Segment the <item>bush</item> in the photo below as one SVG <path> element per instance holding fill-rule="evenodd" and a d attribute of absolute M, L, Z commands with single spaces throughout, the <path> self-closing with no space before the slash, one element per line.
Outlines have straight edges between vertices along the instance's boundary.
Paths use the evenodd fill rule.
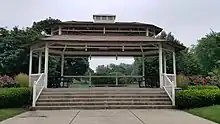
<path fill-rule="evenodd" d="M 188 78 L 186 76 L 182 75 L 177 75 L 176 79 L 177 85 L 177 87 L 184 89 L 187 89 L 188 85 L 189 81 L 190 82 Z"/>
<path fill-rule="evenodd" d="M 31 97 L 32 99 L 31 91 L 33 91 L 29 88 L 1 88 L 0 91 L 0 108 L 13 108 L 25 106 L 30 104 L 31 102 Z"/>
<path fill-rule="evenodd" d="M 211 72 L 209 72 L 209 77 L 208 78 L 212 85 L 216 85 L 216 86 L 220 87 L 220 69 L 215 69 Z"/>
<path fill-rule="evenodd" d="M 2 76 L 0 76 L 0 88 L 4 87 L 2 88 L 7 87 L 9 88 L 10 87 L 18 87 L 18 85 L 16 81 L 10 77 L 6 75 Z"/>
<path fill-rule="evenodd" d="M 220 89 L 206 89 L 202 90 L 187 90 L 177 91 L 176 94 L 176 107 L 180 109 L 186 109 L 200 107 L 208 106 L 216 104 L 220 104 Z"/>
<path fill-rule="evenodd" d="M 22 73 L 18 74 L 15 78 L 15 79 L 20 86 L 21 87 L 29 87 L 29 79 L 28 75 L 24 74 L 25 73 Z"/>
<path fill-rule="evenodd" d="M 200 75 L 195 75 L 197 76 L 189 76 L 190 84 L 193 85 L 207 85 L 208 84 L 208 80 L 206 79 L 207 78 Z"/>
<path fill-rule="evenodd" d="M 195 86 L 188 86 L 188 88 L 186 89 L 191 90 L 198 90 L 211 89 L 220 89 L 216 86 L 202 85 L 199 85 Z"/>

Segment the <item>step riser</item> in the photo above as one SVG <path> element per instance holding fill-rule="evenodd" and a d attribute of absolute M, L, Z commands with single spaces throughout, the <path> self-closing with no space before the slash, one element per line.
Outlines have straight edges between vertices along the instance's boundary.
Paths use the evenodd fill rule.
<path fill-rule="evenodd" d="M 57 99 L 58 100 L 54 99 L 39 99 L 38 102 L 85 102 L 100 101 L 142 101 L 146 102 L 151 101 L 170 101 L 170 99 L 82 99 L 84 100 L 80 99 L 68 99 L 70 100 L 66 99 L 59 99 L 61 100 Z"/>
<path fill-rule="evenodd" d="M 158 96 L 154 95 L 140 96 L 136 95 L 138 96 L 54 96 L 56 95 L 51 96 L 43 95 L 39 97 L 41 98 L 39 99 L 44 98 L 52 98 L 50 99 L 55 98 L 168 98 L 168 96 L 166 95 L 162 95 Z"/>
<path fill-rule="evenodd" d="M 105 89 L 44 89 L 44 92 L 156 92 L 165 91 L 161 89 L 144 89 L 146 88 L 142 89 L 143 88 L 136 89 L 138 88 L 132 89 L 127 88 L 125 89 L 116 89 L 118 88 L 114 89 L 109 88 Z"/>
<path fill-rule="evenodd" d="M 123 94 L 121 95 L 128 94 L 137 94 L 141 95 L 150 94 L 163 94 L 166 92 L 141 92 L 143 93 L 139 92 L 134 93 L 130 92 L 99 92 L 101 93 L 93 92 L 86 92 L 88 93 L 83 92 L 85 93 L 81 92 L 83 93 L 77 92 L 78 93 L 70 92 L 65 92 L 67 93 L 63 92 L 65 93 L 55 92 L 43 92 L 42 95 L 102 95 L 106 94 L 106 95 L 110 94 L 114 95 L 115 94 Z"/>
<path fill-rule="evenodd" d="M 76 106 L 72 107 L 74 106 L 61 107 L 57 106 L 58 107 L 37 107 L 34 109 L 39 110 L 66 110 L 79 109 L 88 110 L 92 110 L 97 109 L 95 110 L 102 109 L 171 109 L 175 107 L 171 106 L 107 106 L 97 107 L 93 106 L 87 107 Z"/>
<path fill-rule="evenodd" d="M 37 103 L 37 106 L 73 106 L 77 105 L 75 106 L 86 105 L 169 105 L 172 103 L 170 102 L 162 102 L 154 103 L 150 103 L 144 102 L 146 103 L 137 103 L 139 102 L 134 103 L 136 102 L 132 103 L 133 102 L 127 103 L 120 102 L 118 103 L 111 103 L 105 102 L 107 103 L 102 102 L 104 103 Z"/>

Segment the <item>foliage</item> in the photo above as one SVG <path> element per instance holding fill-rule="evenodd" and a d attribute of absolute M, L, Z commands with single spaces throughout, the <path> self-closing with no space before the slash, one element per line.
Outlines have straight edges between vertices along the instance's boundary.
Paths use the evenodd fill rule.
<path fill-rule="evenodd" d="M 0 74 L 6 74 L 12 76 L 16 75 L 22 72 L 23 73 L 27 74 L 29 69 L 29 46 L 26 47 L 26 45 L 43 37 L 44 37 L 41 33 L 43 30 L 46 34 L 50 34 L 51 29 L 53 25 L 59 22 L 60 22 L 60 20 L 51 18 L 47 18 L 47 19 L 36 22 L 33 23 L 32 27 L 24 28 L 25 29 L 20 29 L 16 27 L 11 30 L 0 28 Z M 67 73 L 65 74 L 73 74 L 82 75 L 87 71 L 88 65 L 88 59 L 75 59 L 71 58 L 66 60 L 65 70 Z M 59 58 L 49 57 L 49 66 L 48 70 L 49 80 L 54 80 L 55 75 L 56 76 L 60 76 L 60 62 Z M 38 59 L 37 57 L 33 57 L 33 72 L 37 72 L 38 68 Z"/>
<path fill-rule="evenodd" d="M 133 73 L 133 65 L 121 63 L 122 64 L 117 65 L 113 64 L 108 65 L 104 66 L 106 65 L 101 65 L 96 68 L 96 73 L 95 73 L 92 75 L 99 76 L 114 76 L 119 75 L 117 76 L 132 75 Z M 96 77 L 98 78 L 93 78 L 92 80 L 92 84 L 95 84 L 96 86 L 100 85 L 105 86 L 105 85 L 110 86 L 116 86 L 116 78 L 114 77 Z M 121 77 L 119 78 L 118 79 L 118 86 L 123 86 L 127 84 L 129 84 L 134 80 L 131 78 L 125 77 Z"/>
<path fill-rule="evenodd" d="M 15 78 L 15 79 L 21 88 L 22 87 L 29 87 L 29 76 L 27 74 L 22 73 L 18 74 Z"/>
<path fill-rule="evenodd" d="M 220 32 L 218 33 L 212 31 L 204 37 L 199 40 L 197 46 L 195 48 L 195 52 L 200 64 L 201 64 L 203 72 L 203 74 L 207 75 L 208 73 L 215 69 L 220 67 L 219 65 L 220 59 L 220 41 Z"/>
<path fill-rule="evenodd" d="M 188 86 L 187 90 L 198 90 L 211 89 L 220 89 L 216 86 L 202 85 L 199 85 L 195 86 Z"/>
<path fill-rule="evenodd" d="M 220 69 L 215 69 L 211 72 L 209 72 L 209 77 L 208 78 L 210 82 L 212 85 L 216 85 L 216 86 L 220 87 Z"/>
<path fill-rule="evenodd" d="M 18 85 L 16 81 L 10 77 L 6 75 L 2 76 L 0 76 L 0 88 L 3 87 L 3 88 L 6 87 L 17 87 Z"/>
<path fill-rule="evenodd" d="M 206 79 L 207 78 L 200 75 L 195 75 L 197 76 L 188 76 L 190 81 L 190 84 L 193 85 L 206 85 L 208 82 L 208 80 Z"/>
<path fill-rule="evenodd" d="M 112 64 L 108 65 L 104 66 L 106 65 L 101 65 L 96 68 L 96 73 L 101 74 L 106 74 L 114 72 L 119 72 L 126 75 L 131 75 L 133 72 L 133 65 L 122 63 L 121 63 L 118 65 Z"/>
<path fill-rule="evenodd" d="M 2 88 L 4 89 L 0 89 L 0 108 L 12 108 L 25 106 L 30 104 L 31 102 L 31 89 L 27 88 Z"/>
<path fill-rule="evenodd" d="M 192 108 L 208 106 L 216 104 L 220 104 L 220 89 L 205 89 L 203 90 L 187 90 L 177 91 L 176 94 L 176 104 L 177 108 L 181 109 L 185 109 Z"/>
<path fill-rule="evenodd" d="M 220 105 L 216 105 L 212 106 L 204 107 L 200 108 L 196 108 L 188 110 L 186 111 L 190 113 L 206 119 L 213 121 L 217 123 L 220 123 L 220 117 L 219 119 L 220 111 Z"/>
<path fill-rule="evenodd" d="M 189 81 L 188 77 L 187 77 L 183 75 L 177 75 L 176 77 L 177 87 L 184 89 L 187 89 L 190 81 Z"/>
<path fill-rule="evenodd" d="M 116 78 L 114 77 L 96 77 L 98 78 L 93 78 L 92 80 L 92 84 L 96 86 L 116 86 Z M 118 78 L 118 86 L 123 86 L 129 83 L 129 81 L 130 83 L 129 78 Z M 112 72 L 110 73 L 106 76 L 116 76 L 116 74 L 119 76 L 125 75 L 119 72 Z M 93 74 L 96 76 L 103 76 L 103 74 L 97 73 Z"/>
<path fill-rule="evenodd" d="M 5 109 L 0 109 L 0 122 L 8 118 L 10 118 L 14 116 L 22 113 L 26 111 L 25 109 L 21 108 L 9 108 Z"/>

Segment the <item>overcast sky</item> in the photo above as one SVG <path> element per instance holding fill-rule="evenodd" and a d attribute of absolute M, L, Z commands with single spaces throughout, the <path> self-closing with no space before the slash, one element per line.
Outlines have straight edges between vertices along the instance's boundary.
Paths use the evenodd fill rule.
<path fill-rule="evenodd" d="M 76 20 L 92 20 L 92 14 L 113 14 L 117 15 L 117 21 L 135 21 L 154 24 L 164 29 L 165 31 L 173 33 L 177 39 L 179 39 L 184 45 L 189 46 L 192 44 L 196 44 L 197 40 L 203 36 L 211 30 L 220 31 L 220 9 L 219 11 L 220 0 L 0 0 L 0 27 L 4 27 L 6 26 L 10 28 L 17 26 L 21 27 L 31 26 L 34 21 L 38 21 L 50 17 L 59 19 L 63 21 Z M 131 63 L 133 62 L 131 58 L 127 59 L 122 58 L 118 60 L 110 59 L 105 59 L 93 58 L 90 64 L 93 69 L 99 64 L 120 63 L 120 62 Z"/>

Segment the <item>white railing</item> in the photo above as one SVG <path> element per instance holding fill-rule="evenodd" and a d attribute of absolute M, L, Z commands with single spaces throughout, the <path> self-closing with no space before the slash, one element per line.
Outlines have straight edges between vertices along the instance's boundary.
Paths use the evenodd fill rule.
<path fill-rule="evenodd" d="M 36 106 L 36 102 L 39 97 L 41 93 L 44 88 L 45 84 L 44 85 L 45 81 L 44 82 L 45 77 L 44 79 L 45 75 L 44 73 L 41 73 L 39 77 L 35 82 L 34 80 L 33 87 L 33 96 L 32 107 L 35 107 Z"/>
<path fill-rule="evenodd" d="M 176 75 L 174 74 L 166 74 L 168 78 L 169 78 L 172 83 L 173 81 L 175 88 L 176 86 Z"/>
<path fill-rule="evenodd" d="M 175 106 L 175 80 L 176 76 L 172 74 L 163 74 L 163 87 L 166 92 L 171 100 L 172 101 L 172 105 Z"/>
<path fill-rule="evenodd" d="M 38 74 L 31 74 L 30 77 L 30 87 L 33 87 L 34 82 L 38 80 L 41 74 L 42 73 Z"/>

